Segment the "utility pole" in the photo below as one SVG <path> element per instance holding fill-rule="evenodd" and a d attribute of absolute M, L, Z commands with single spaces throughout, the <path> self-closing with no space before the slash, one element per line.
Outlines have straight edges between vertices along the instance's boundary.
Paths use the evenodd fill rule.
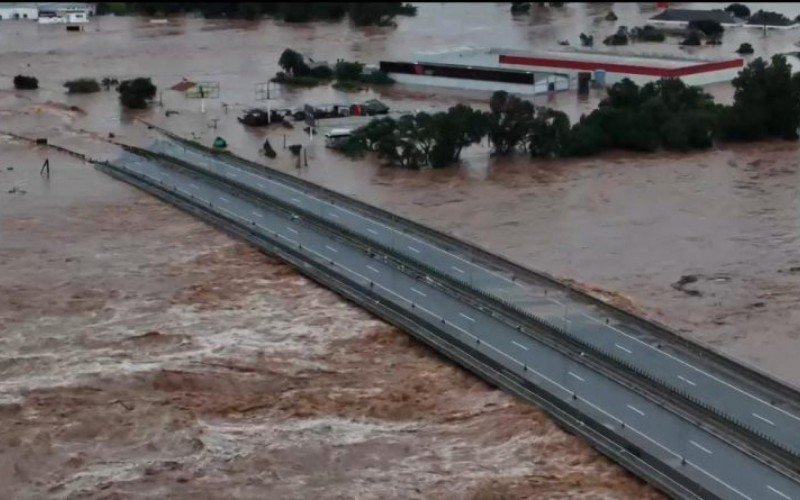
<path fill-rule="evenodd" d="M 49 178 L 50 174 L 50 169 L 49 158 L 46 158 L 41 168 L 40 172 L 40 176 L 46 173 L 46 177 Z"/>
<path fill-rule="evenodd" d="M 270 84 L 273 83 L 268 81 L 267 84 L 267 111 L 268 125 L 271 124 L 271 101 Z"/>

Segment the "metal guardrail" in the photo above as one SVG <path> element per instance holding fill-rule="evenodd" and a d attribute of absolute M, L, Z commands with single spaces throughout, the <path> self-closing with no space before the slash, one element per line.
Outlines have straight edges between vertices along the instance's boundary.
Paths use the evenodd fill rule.
<path fill-rule="evenodd" d="M 661 467 L 659 461 L 623 437 L 541 390 L 531 383 L 508 372 L 506 368 L 466 345 L 454 340 L 435 325 L 416 317 L 410 317 L 408 312 L 383 301 L 376 300 L 367 289 L 351 280 L 337 276 L 320 264 L 307 259 L 292 248 L 278 240 L 274 240 L 215 214 L 205 207 L 188 202 L 183 196 L 169 191 L 164 187 L 142 179 L 120 167 L 106 162 L 92 162 L 102 171 L 134 185 L 208 221 L 230 233 L 242 237 L 294 265 L 300 272 L 314 280 L 336 291 L 345 297 L 411 334 L 492 383 L 539 405 L 547 411 L 569 431 L 582 435 L 598 450 L 647 480 L 670 495 L 677 498 L 709 498 L 714 496 L 711 492 L 694 483 L 687 484 L 685 478 L 676 474 L 673 469 Z"/>
<path fill-rule="evenodd" d="M 599 372 L 648 398 L 741 450 L 755 456 L 772 467 L 782 470 L 788 475 L 797 477 L 800 467 L 794 454 L 782 444 L 696 398 L 677 385 L 655 376 L 610 352 L 570 336 L 559 326 L 533 315 L 513 304 L 474 288 L 468 282 L 453 278 L 422 262 L 409 259 L 387 246 L 373 242 L 365 243 L 361 237 L 342 225 L 321 218 L 316 214 L 303 208 L 292 206 L 278 199 L 270 197 L 246 184 L 228 179 L 174 157 L 131 146 L 122 146 L 127 150 L 138 155 L 172 163 L 219 184 L 242 191 L 252 198 L 290 212 L 302 214 L 307 220 L 313 221 L 317 231 L 328 232 L 331 227 L 352 244 L 367 251 L 378 250 L 396 261 L 406 273 L 418 279 L 430 276 L 436 277 L 443 292 L 456 296 L 460 301 L 474 304 L 477 296 L 479 306 L 498 312 L 505 323 L 523 333 L 533 336 L 538 340 Z M 589 359 L 580 354 L 590 353 L 595 364 L 588 363 Z M 521 327 L 526 323 L 533 323 L 534 331 Z M 746 444 L 739 440 L 740 435 L 746 438 Z M 642 381 L 647 383 L 643 388 Z"/>

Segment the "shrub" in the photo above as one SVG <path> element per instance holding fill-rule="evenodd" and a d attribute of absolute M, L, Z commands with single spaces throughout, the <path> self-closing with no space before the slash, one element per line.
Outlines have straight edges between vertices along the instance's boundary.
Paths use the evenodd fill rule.
<path fill-rule="evenodd" d="M 666 37 L 663 31 L 649 25 L 644 25 L 646 26 L 633 28 L 631 31 L 631 38 L 639 41 L 650 42 L 663 42 Z"/>
<path fill-rule="evenodd" d="M 699 33 L 696 31 L 692 31 L 685 39 L 680 42 L 680 45 L 685 46 L 697 46 L 701 45 L 701 41 Z"/>
<path fill-rule="evenodd" d="M 330 80 L 333 76 L 333 70 L 329 67 L 325 65 L 318 65 L 311 68 L 310 72 L 310 76 L 322 80 Z"/>
<path fill-rule="evenodd" d="M 592 47 L 593 45 L 593 36 L 584 34 L 585 33 L 580 33 L 579 37 L 581 42 L 581 45 L 585 47 Z"/>
<path fill-rule="evenodd" d="M 299 53 L 291 49 L 287 48 L 283 52 L 280 57 L 278 63 L 281 68 L 287 73 L 293 76 L 306 76 L 311 73 L 311 69 L 306 63 L 303 56 Z"/>
<path fill-rule="evenodd" d="M 349 92 L 358 91 L 363 88 L 363 84 L 357 81 L 347 80 L 338 80 L 331 86 L 337 90 Z"/>
<path fill-rule="evenodd" d="M 778 137 L 786 139 L 798 139 L 797 129 L 800 124 L 800 76 L 793 75 L 790 66 L 783 55 L 775 55 L 768 65 L 762 58 L 758 58 L 746 66 L 732 82 L 735 89 L 733 106 L 724 110 L 724 118 L 720 121 L 724 125 L 723 134 L 726 139 L 743 141 L 760 139 L 766 137 Z"/>
<path fill-rule="evenodd" d="M 621 26 L 616 33 L 607 37 L 603 42 L 606 45 L 618 46 L 621 45 L 627 45 L 629 39 L 626 30 Z"/>
<path fill-rule="evenodd" d="M 355 130 L 341 150 L 350 157 L 357 157 L 368 151 L 376 151 L 379 157 L 406 168 L 419 168 L 426 165 L 436 168 L 442 168 L 457 161 L 463 148 L 480 140 L 486 133 L 487 122 L 485 113 L 475 110 L 468 106 L 459 104 L 443 112 L 432 114 L 420 112 L 414 115 L 405 115 L 396 120 L 388 117 L 373 119 L 366 125 Z"/>
<path fill-rule="evenodd" d="M 149 101 L 154 98 L 157 90 L 156 86 L 152 83 L 150 78 L 145 78 L 141 77 L 136 79 L 122 81 L 117 89 L 120 94 L 120 101 L 123 106 L 130 109 L 145 109 Z"/>
<path fill-rule="evenodd" d="M 72 94 L 84 94 L 97 92 L 101 90 L 100 84 L 94 78 L 83 78 L 65 82 L 63 86 L 67 88 L 67 93 Z"/>
<path fill-rule="evenodd" d="M 750 17 L 750 10 L 747 6 L 738 3 L 734 3 L 725 8 L 724 10 L 729 13 L 738 18 L 742 19 L 746 19 Z"/>
<path fill-rule="evenodd" d="M 320 79 L 309 75 L 307 76 L 289 76 L 282 72 L 278 72 L 271 80 L 272 82 L 290 85 L 295 85 L 299 86 L 312 87 L 316 86 L 320 84 Z"/>
<path fill-rule="evenodd" d="M 109 77 L 104 77 L 101 82 L 101 83 L 106 90 L 110 90 L 110 87 L 115 86 L 115 87 L 119 85 L 119 83 L 118 79 Z"/>
<path fill-rule="evenodd" d="M 356 62 L 338 61 L 335 66 L 334 73 L 337 80 L 360 81 L 364 67 L 363 63 Z"/>
<path fill-rule="evenodd" d="M 530 2 L 512 2 L 511 11 L 513 15 L 529 13 L 531 5 Z"/>
<path fill-rule="evenodd" d="M 532 104 L 504 91 L 495 91 L 490 99 L 490 112 L 487 125 L 488 132 L 495 154 L 508 154 L 525 139 L 535 112 Z"/>
<path fill-rule="evenodd" d="M 751 16 L 747 24 L 752 25 L 782 26 L 788 26 L 794 23 L 794 22 L 782 14 L 776 12 L 759 10 Z"/>
<path fill-rule="evenodd" d="M 38 88 L 38 79 L 34 77 L 21 75 L 14 76 L 13 82 L 15 89 L 22 90 L 32 90 Z"/>
<path fill-rule="evenodd" d="M 395 80 L 388 76 L 389 75 L 381 70 L 376 70 L 368 72 L 361 74 L 361 81 L 364 83 L 376 85 L 386 85 L 395 83 Z"/>
<path fill-rule="evenodd" d="M 741 55 L 746 55 L 753 54 L 754 50 L 751 44 L 747 43 L 742 43 L 736 52 Z"/>

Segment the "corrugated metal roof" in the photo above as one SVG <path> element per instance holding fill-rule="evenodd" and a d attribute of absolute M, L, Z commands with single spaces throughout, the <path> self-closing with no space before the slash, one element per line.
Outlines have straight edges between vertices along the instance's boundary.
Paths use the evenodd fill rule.
<path fill-rule="evenodd" d="M 737 24 L 737 21 L 732 14 L 722 10 L 703 10 L 681 9 L 667 9 L 649 19 L 653 21 L 662 21 L 685 22 L 708 20 L 716 21 L 722 24 Z"/>

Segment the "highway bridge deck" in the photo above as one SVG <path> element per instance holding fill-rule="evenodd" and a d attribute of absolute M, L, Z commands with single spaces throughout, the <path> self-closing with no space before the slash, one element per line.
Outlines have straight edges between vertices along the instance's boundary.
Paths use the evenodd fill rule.
<path fill-rule="evenodd" d="M 270 197 L 255 197 L 235 185 L 215 182 L 167 162 L 126 153 L 118 161 L 100 168 L 198 214 L 235 229 L 270 250 L 301 256 L 303 262 L 293 261 L 302 271 L 311 266 L 359 291 L 348 296 L 374 311 L 375 304 L 389 305 L 426 326 L 446 341 L 501 366 L 521 384 L 544 392 L 551 402 L 582 416 L 582 422 L 595 433 L 604 432 L 620 446 L 616 452 L 604 450 L 674 495 L 731 498 L 800 498 L 800 483 L 707 430 L 668 410 L 659 401 L 597 371 L 588 360 L 570 354 L 510 325 L 494 313 L 472 305 L 435 277 L 420 275 L 400 262 L 410 262 L 409 256 L 432 252 L 429 244 L 398 231 L 380 233 L 378 224 L 359 221 L 364 231 L 371 229 L 398 251 L 386 254 L 367 239 L 355 240 L 337 224 L 324 225 L 304 214 L 319 209 L 333 219 L 355 216 L 336 207 L 312 201 L 299 190 L 291 189 L 286 204 L 273 204 Z M 440 257 L 444 263 L 476 278 L 472 285 L 510 286 L 494 277 L 491 270 L 483 273 L 467 267 L 472 261 Z M 542 294 L 532 294 L 527 305 L 541 314 L 556 316 L 557 303 Z M 581 324 L 579 328 L 603 336 L 603 324 L 567 314 L 565 319 Z M 286 190 L 263 176 L 245 180 L 264 189 Z M 217 165 L 233 179 L 256 174 Z M 208 158 L 191 158 L 208 166 Z M 592 439 L 590 431 L 577 430 Z"/>
<path fill-rule="evenodd" d="M 619 362 L 636 368 L 661 384 L 713 410 L 719 415 L 764 438 L 793 455 L 800 457 L 800 397 L 791 388 L 781 393 L 774 389 L 777 384 L 766 386 L 747 377 L 748 370 L 718 365 L 716 357 L 708 357 L 701 348 L 694 352 L 684 344 L 673 343 L 643 321 L 634 321 L 627 315 L 588 301 L 563 286 L 500 267 L 496 261 L 488 262 L 470 248 L 460 248 L 444 243 L 405 225 L 387 220 L 340 196 L 334 197 L 299 179 L 289 179 L 272 171 L 257 171 L 245 164 L 171 140 L 155 142 L 151 149 L 211 172 L 223 179 L 284 202 L 305 213 L 347 230 L 366 241 L 371 241 L 434 269 L 448 277 L 559 328 L 566 335 L 586 345 L 601 350 Z"/>

